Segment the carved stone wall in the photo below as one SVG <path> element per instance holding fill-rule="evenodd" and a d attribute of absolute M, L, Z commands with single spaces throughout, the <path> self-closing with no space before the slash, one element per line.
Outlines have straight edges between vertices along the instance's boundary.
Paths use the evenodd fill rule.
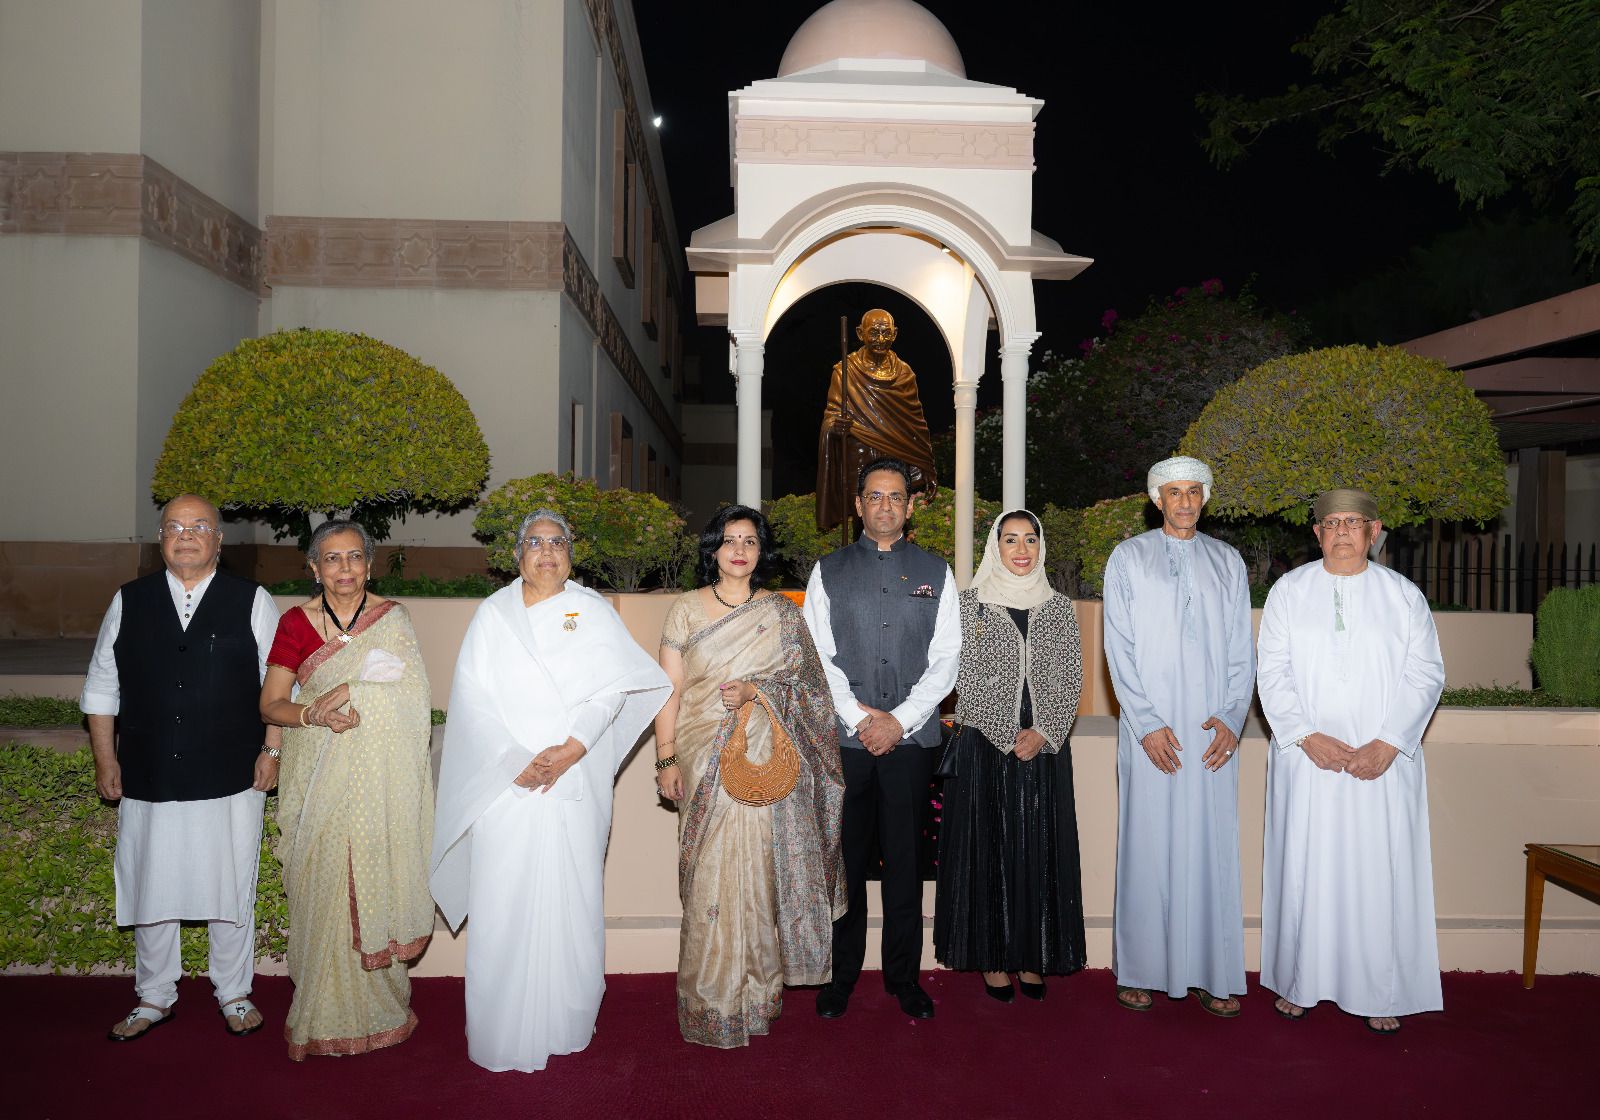
<path fill-rule="evenodd" d="M 740 116 L 735 123 L 735 157 L 744 163 L 776 163 L 916 166 L 1034 170 L 1034 127 L 1031 123 L 1015 125 L 853 120 L 805 120 Z"/>
<path fill-rule="evenodd" d="M 316 287 L 559 290 L 562 282 L 562 245 L 565 229 L 561 222 L 495 222 L 271 216 L 267 219 L 267 284 Z"/>
<path fill-rule="evenodd" d="M 0 234 L 58 233 L 65 234 L 142 236 L 254 294 L 264 290 L 260 230 L 148 156 L 120 153 L 0 152 Z"/>

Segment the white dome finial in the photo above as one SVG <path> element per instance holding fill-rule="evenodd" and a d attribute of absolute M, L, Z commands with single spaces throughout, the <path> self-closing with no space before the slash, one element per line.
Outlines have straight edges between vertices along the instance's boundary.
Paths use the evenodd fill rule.
<path fill-rule="evenodd" d="M 779 78 L 843 58 L 912 60 L 923 61 L 964 79 L 966 70 L 956 43 L 940 20 L 914 0 L 832 0 L 809 17 L 791 38 L 778 69 Z"/>

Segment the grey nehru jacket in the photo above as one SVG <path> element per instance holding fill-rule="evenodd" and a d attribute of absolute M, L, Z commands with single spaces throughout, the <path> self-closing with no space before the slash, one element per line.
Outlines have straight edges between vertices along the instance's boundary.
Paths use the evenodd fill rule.
<path fill-rule="evenodd" d="M 946 580 L 947 564 L 901 537 L 888 551 L 880 551 L 876 543 L 863 534 L 857 541 L 820 559 L 820 573 L 830 607 L 829 620 L 836 648 L 834 663 L 848 678 L 851 692 L 864 703 L 888 711 L 904 701 L 927 669 L 930 648 Z M 924 722 L 909 738 L 926 748 L 940 743 L 940 723 L 935 717 Z M 864 749 L 860 740 L 841 725 L 839 735 L 842 748 Z"/>

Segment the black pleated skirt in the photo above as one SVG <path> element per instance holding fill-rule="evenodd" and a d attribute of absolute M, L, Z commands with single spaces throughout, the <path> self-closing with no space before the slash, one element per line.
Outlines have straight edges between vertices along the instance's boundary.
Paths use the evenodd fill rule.
<path fill-rule="evenodd" d="M 1025 763 L 997 749 L 974 729 L 962 731 L 956 762 L 957 776 L 944 780 L 934 930 L 935 957 L 949 969 L 1063 975 L 1083 968 L 1086 958 L 1081 881 L 1070 752 L 1042 753 Z"/>

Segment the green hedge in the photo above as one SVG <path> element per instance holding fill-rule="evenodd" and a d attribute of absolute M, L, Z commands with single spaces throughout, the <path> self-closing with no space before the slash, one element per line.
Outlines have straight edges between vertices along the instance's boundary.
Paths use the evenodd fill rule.
<path fill-rule="evenodd" d="M 0 748 L 0 966 L 46 966 L 57 972 L 86 972 L 98 966 L 133 967 L 133 930 L 116 927 L 113 867 L 117 812 L 96 794 L 92 756 L 87 749 L 72 754 L 11 742 Z M 282 890 L 280 868 L 273 851 L 278 835 L 275 796 L 268 799 L 256 904 L 257 955 L 283 959 L 286 948 L 287 906 Z M 198 975 L 208 967 L 204 924 L 182 930 L 182 956 L 185 972 Z"/>
<path fill-rule="evenodd" d="M 13 727 L 44 728 L 74 727 L 82 724 L 83 717 L 76 700 L 46 696 L 13 694 L 0 697 L 0 726 Z"/>
<path fill-rule="evenodd" d="M 1550 591 L 1538 609 L 1531 658 L 1541 686 L 1568 706 L 1600 707 L 1600 584 L 1580 589 L 1558 588 Z"/>
<path fill-rule="evenodd" d="M 1555 707 L 1566 706 L 1561 699 L 1545 690 L 1494 686 L 1445 689 L 1438 704 L 1442 707 L 1489 708 L 1508 707 Z"/>

